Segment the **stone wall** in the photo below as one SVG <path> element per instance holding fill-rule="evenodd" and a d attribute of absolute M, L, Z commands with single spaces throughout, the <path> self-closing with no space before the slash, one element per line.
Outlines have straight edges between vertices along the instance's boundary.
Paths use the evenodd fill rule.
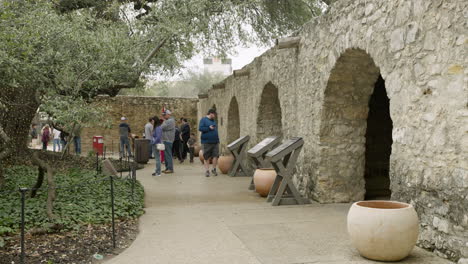
<path fill-rule="evenodd" d="M 96 103 L 107 105 L 109 109 L 108 117 L 111 122 L 111 128 L 100 127 L 84 128 L 81 135 L 82 141 L 82 153 L 85 155 L 92 150 L 92 140 L 93 136 L 103 136 L 106 148 L 109 153 L 118 154 L 119 144 L 119 136 L 118 127 L 120 123 L 120 119 L 123 115 L 127 118 L 133 134 L 135 134 L 141 138 L 144 132 L 144 127 L 150 117 L 157 115 L 160 117 L 163 107 L 172 111 L 177 122 L 181 117 L 187 118 L 194 132 L 197 133 L 197 105 L 198 99 L 193 98 L 159 97 L 127 96 L 108 97 L 104 96 L 97 98 Z"/>
<path fill-rule="evenodd" d="M 199 102 L 199 116 L 215 104 L 219 114 L 221 140 L 224 148 L 233 132 L 227 129 L 229 107 L 234 97 L 238 103 L 240 135 L 250 135 L 252 146 L 270 133 L 288 138 L 299 135 L 306 141 L 296 169 L 294 182 L 303 195 L 323 203 L 348 202 L 364 199 L 366 192 L 366 164 L 386 175 L 392 199 L 413 203 L 422 222 L 419 245 L 451 259 L 468 258 L 468 75 L 466 13 L 468 2 L 461 0 L 342 0 L 333 5 L 324 15 L 306 24 L 298 34 L 300 42 L 297 47 L 281 49 L 274 47 L 243 68 L 242 76 L 230 76 Z M 384 82 L 392 126 L 390 135 L 366 137 L 370 97 L 374 93 L 379 76 Z M 391 155 L 382 155 L 381 162 L 365 157 L 366 148 L 376 147 L 391 140 Z M 266 131 L 264 124 L 274 120 L 267 114 L 273 111 L 282 118 Z M 267 96 L 269 104 L 278 99 L 279 106 L 267 108 L 263 104 Z M 382 129 L 380 133 L 390 133 L 390 129 Z M 380 138 L 383 142 L 371 143 Z"/>

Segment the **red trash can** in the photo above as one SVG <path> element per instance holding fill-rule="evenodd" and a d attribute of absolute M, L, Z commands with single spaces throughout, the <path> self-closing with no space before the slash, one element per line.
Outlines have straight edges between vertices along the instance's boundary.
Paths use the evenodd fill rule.
<path fill-rule="evenodd" d="M 103 155 L 104 141 L 103 136 L 93 136 L 93 148 L 99 155 Z"/>

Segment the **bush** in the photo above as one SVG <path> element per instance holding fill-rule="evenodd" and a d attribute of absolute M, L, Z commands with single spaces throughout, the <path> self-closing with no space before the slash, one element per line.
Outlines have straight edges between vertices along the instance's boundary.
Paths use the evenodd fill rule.
<path fill-rule="evenodd" d="M 46 179 L 37 194 L 35 198 L 30 198 L 30 192 L 27 193 L 25 205 L 25 215 L 26 229 L 39 228 L 49 230 L 53 227 L 68 230 L 77 229 L 84 224 L 99 224 L 111 222 L 110 183 L 109 177 L 98 175 L 93 171 L 76 169 L 70 169 L 64 172 L 58 172 L 55 176 L 55 182 L 57 187 L 54 208 L 55 219 L 51 221 L 47 217 L 46 211 L 47 189 L 47 183 Z M 10 192 L 6 190 L 17 190 L 21 187 L 32 187 L 37 177 L 37 168 L 25 166 L 15 166 L 5 170 L 6 185 L 0 191 L 0 235 L 18 232 L 20 227 L 20 208 L 21 200 L 19 191 Z M 116 218 L 134 218 L 143 214 L 143 208 L 144 190 L 140 183 L 136 181 L 133 201 L 131 195 L 131 181 L 115 179 L 115 210 Z"/>

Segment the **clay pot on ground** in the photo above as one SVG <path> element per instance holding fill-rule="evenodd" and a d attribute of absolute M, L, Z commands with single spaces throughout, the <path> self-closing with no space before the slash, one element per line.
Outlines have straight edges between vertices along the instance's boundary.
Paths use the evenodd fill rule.
<path fill-rule="evenodd" d="M 412 205 L 405 203 L 393 201 L 361 201 L 353 204 L 350 209 L 348 214 L 347 221 L 348 232 L 352 242 L 362 256 L 369 259 L 380 261 L 397 261 L 401 260 L 409 255 L 416 243 L 419 232 L 418 216 Z"/>
<path fill-rule="evenodd" d="M 254 174 L 253 178 L 256 192 L 259 193 L 260 196 L 265 197 L 267 196 L 275 180 L 276 176 L 277 175 L 275 170 L 273 169 L 257 169 Z"/>
<path fill-rule="evenodd" d="M 204 161 L 203 150 L 200 150 L 199 153 L 199 158 L 202 164 L 204 164 Z M 209 163 L 210 164 L 212 164 L 212 158 L 210 158 Z"/>
<path fill-rule="evenodd" d="M 218 166 L 221 173 L 226 174 L 230 171 L 233 165 L 234 159 L 235 158 L 231 155 L 226 155 L 228 156 L 223 156 L 219 157 L 218 162 Z"/>
<path fill-rule="evenodd" d="M 195 157 L 199 157 L 199 153 L 201 149 L 202 148 L 198 145 L 195 145 L 194 148 L 194 155 Z"/>

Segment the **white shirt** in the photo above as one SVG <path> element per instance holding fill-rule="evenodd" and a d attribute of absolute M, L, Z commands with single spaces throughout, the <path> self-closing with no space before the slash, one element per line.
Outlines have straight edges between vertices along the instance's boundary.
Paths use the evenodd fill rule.
<path fill-rule="evenodd" d="M 56 129 L 54 129 L 53 132 L 54 139 L 60 139 L 61 131 L 60 131 Z"/>

